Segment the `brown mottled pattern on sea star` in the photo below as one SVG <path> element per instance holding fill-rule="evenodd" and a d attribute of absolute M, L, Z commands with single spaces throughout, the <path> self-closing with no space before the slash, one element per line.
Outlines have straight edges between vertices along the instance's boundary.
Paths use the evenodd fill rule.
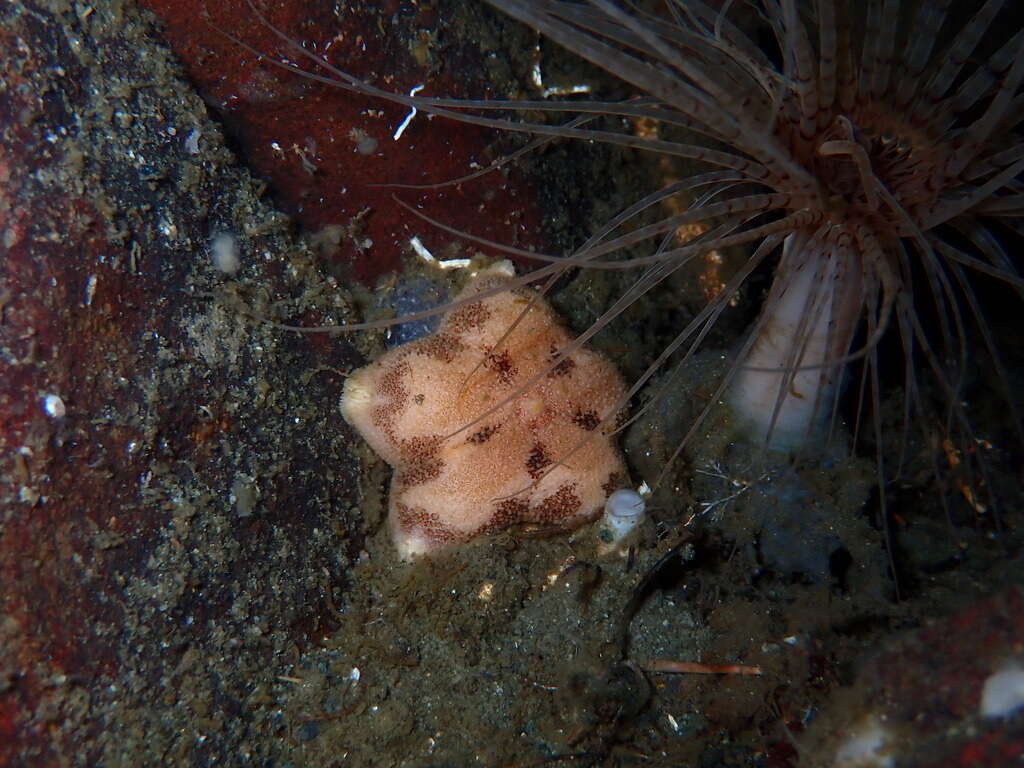
<path fill-rule="evenodd" d="M 567 484 L 562 486 L 552 495 L 544 499 L 532 512 L 531 516 L 539 522 L 549 523 L 558 520 L 571 518 L 578 512 L 581 506 L 581 502 L 575 491 L 575 484 Z"/>
<path fill-rule="evenodd" d="M 483 302 L 473 302 L 450 312 L 447 317 L 445 323 L 446 327 L 456 334 L 462 334 L 469 330 L 477 329 L 483 326 L 492 315 L 491 311 L 487 308 Z"/>
<path fill-rule="evenodd" d="M 447 363 L 452 362 L 465 348 L 455 335 L 439 332 L 433 335 L 425 337 L 416 342 L 414 349 L 416 353 Z"/>
<path fill-rule="evenodd" d="M 398 526 L 404 530 L 420 529 L 433 541 L 445 544 L 453 543 L 462 538 L 442 523 L 436 515 L 420 508 L 413 508 L 397 502 L 394 509 Z"/>
<path fill-rule="evenodd" d="M 480 533 L 491 533 L 503 530 L 514 524 L 527 518 L 530 510 L 529 503 L 518 498 L 502 499 L 494 504 L 492 516 L 486 525 L 481 529 Z"/>
<path fill-rule="evenodd" d="M 545 470 L 552 462 L 543 445 L 537 442 L 531 450 L 525 463 L 528 474 L 535 480 L 539 478 L 543 475 Z"/>
<path fill-rule="evenodd" d="M 548 378 L 557 378 L 569 375 L 576 366 L 576 362 L 570 357 L 566 357 L 559 362 L 548 374 Z M 556 346 L 552 345 L 549 352 L 549 363 L 554 361 L 557 358 L 559 350 Z"/>
<path fill-rule="evenodd" d="M 593 431 L 600 423 L 600 419 L 595 410 L 584 410 L 578 406 L 572 418 L 574 424 L 587 431 Z"/>
<path fill-rule="evenodd" d="M 371 412 L 371 422 L 391 440 L 395 440 L 393 425 L 394 414 L 405 407 L 409 394 L 402 381 L 410 375 L 411 369 L 409 363 L 402 359 L 386 369 L 380 376 L 379 392 L 384 404 L 374 407 Z"/>
<path fill-rule="evenodd" d="M 614 472 L 609 474 L 608 479 L 601 486 L 606 495 L 609 496 L 615 491 L 627 486 L 626 477 L 623 473 Z"/>
<path fill-rule="evenodd" d="M 506 349 L 498 353 L 491 352 L 485 357 L 484 365 L 487 369 L 493 371 L 501 382 L 505 384 L 511 384 L 514 380 L 518 372 L 517 368 L 512 361 L 510 352 Z"/>
<path fill-rule="evenodd" d="M 439 450 L 444 438 L 438 435 L 414 437 L 402 442 L 401 449 L 402 455 L 405 462 L 400 477 L 402 487 L 407 488 L 427 482 L 439 476 L 444 464 L 439 455 Z"/>
<path fill-rule="evenodd" d="M 407 395 L 407 391 L 402 381 L 411 374 L 411 367 L 405 359 L 400 359 L 383 371 L 380 375 L 378 389 L 379 396 L 390 401 L 395 408 L 401 408 L 404 404 L 404 400 Z"/>
<path fill-rule="evenodd" d="M 491 424 L 483 427 L 466 438 L 466 442 L 479 445 L 485 443 L 501 429 L 502 424 Z"/>

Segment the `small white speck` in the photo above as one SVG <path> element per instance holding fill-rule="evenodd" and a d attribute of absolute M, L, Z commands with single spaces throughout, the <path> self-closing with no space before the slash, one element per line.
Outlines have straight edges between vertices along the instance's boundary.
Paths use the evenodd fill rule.
<path fill-rule="evenodd" d="M 166 237 L 173 240 L 177 238 L 178 231 L 176 224 L 167 220 L 161 220 L 158 226 L 159 231 Z"/>
<path fill-rule="evenodd" d="M 97 285 L 98 279 L 97 275 L 94 274 L 89 276 L 86 283 L 84 301 L 84 306 L 88 307 L 91 306 Z"/>
<path fill-rule="evenodd" d="M 194 128 L 187 136 L 184 142 L 184 148 L 187 153 L 194 155 L 199 153 L 199 140 L 201 136 L 201 132 L 198 128 Z"/>
<path fill-rule="evenodd" d="M 66 414 L 66 407 L 61 397 L 55 394 L 47 394 L 42 398 L 43 408 L 46 414 L 52 418 L 58 419 L 63 418 Z"/>
<path fill-rule="evenodd" d="M 677 733 L 679 732 L 679 726 L 677 721 L 672 714 L 666 712 L 666 716 L 673 730 Z"/>
<path fill-rule="evenodd" d="M 353 667 L 350 673 L 349 678 L 352 682 L 359 682 L 361 675 L 360 671 L 358 667 Z"/>
<path fill-rule="evenodd" d="M 240 266 L 239 250 L 236 238 L 229 233 L 223 232 L 216 234 L 211 243 L 211 257 L 215 268 L 222 273 L 233 275 L 239 270 Z"/>
<path fill-rule="evenodd" d="M 1005 664 L 986 679 L 982 690 L 979 710 L 981 715 L 988 718 L 998 718 L 1007 717 L 1020 711 L 1024 706 L 1024 668 L 1019 663 L 1011 661 Z"/>

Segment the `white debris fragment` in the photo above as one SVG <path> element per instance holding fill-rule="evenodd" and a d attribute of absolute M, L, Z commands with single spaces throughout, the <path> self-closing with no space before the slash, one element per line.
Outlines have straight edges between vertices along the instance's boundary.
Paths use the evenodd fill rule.
<path fill-rule="evenodd" d="M 979 711 L 982 717 L 991 718 L 999 718 L 1008 717 L 1020 711 L 1024 706 L 1024 667 L 1018 661 L 1009 661 L 986 679 L 982 691 Z"/>
<path fill-rule="evenodd" d="M 421 240 L 417 236 L 413 236 L 410 240 L 410 245 L 415 253 L 425 262 L 433 265 L 441 269 L 455 269 L 468 267 L 472 260 L 464 258 L 439 260 L 423 245 Z"/>
<path fill-rule="evenodd" d="M 93 274 L 87 279 L 84 294 L 84 306 L 87 307 L 91 306 L 97 285 L 98 279 L 97 275 Z"/>
<path fill-rule="evenodd" d="M 618 538 L 620 538 L 634 528 L 644 516 L 646 506 L 643 497 L 633 489 L 622 489 L 614 492 L 609 496 L 605 506 L 606 519 Z"/>
<path fill-rule="evenodd" d="M 428 263 L 436 263 L 436 259 L 433 255 L 423 244 L 421 240 L 417 236 L 413 236 L 410 240 L 410 244 L 416 254 L 424 261 Z"/>
<path fill-rule="evenodd" d="M 889 768 L 893 763 L 890 735 L 875 718 L 869 718 L 850 733 L 834 755 L 833 768 Z"/>
<path fill-rule="evenodd" d="M 354 144 L 355 151 L 362 155 L 367 156 L 371 155 L 377 150 L 378 146 L 377 140 L 358 127 L 353 127 L 349 132 L 348 136 Z"/>
<path fill-rule="evenodd" d="M 42 403 L 44 412 L 50 417 L 56 419 L 63 418 L 66 414 L 66 407 L 61 397 L 51 393 L 43 396 Z"/>
<path fill-rule="evenodd" d="M 625 553 L 628 544 L 632 539 L 632 535 L 639 527 L 645 518 L 646 502 L 640 493 L 631 489 L 621 489 L 612 493 L 607 499 L 602 517 L 599 522 L 598 530 L 599 550 L 602 554 L 613 552 Z"/>
<path fill-rule="evenodd" d="M 586 84 L 575 84 L 570 86 L 558 87 L 549 87 L 544 89 L 543 94 L 544 98 L 548 98 L 552 96 L 562 96 L 591 93 L 591 87 Z"/>
<path fill-rule="evenodd" d="M 548 98 L 552 96 L 561 96 L 587 93 L 591 93 L 591 87 L 586 84 L 575 84 L 567 86 L 548 86 L 545 84 L 539 61 L 535 61 L 531 70 L 531 78 L 534 85 L 541 90 L 544 98 Z M 538 45 L 534 50 L 536 55 L 540 57 L 540 49 Z"/>
<path fill-rule="evenodd" d="M 246 475 L 239 475 L 233 482 L 229 499 L 235 506 L 237 515 L 241 518 L 251 517 L 256 507 L 260 494 L 254 478 Z"/>
<path fill-rule="evenodd" d="M 393 140 L 397 141 L 402 135 L 417 113 L 417 108 L 414 106 L 410 108 L 410 112 L 398 127 L 393 135 Z M 410 90 L 409 95 L 410 97 L 414 97 L 417 93 L 425 87 L 425 86 L 421 84 L 414 87 Z"/>
<path fill-rule="evenodd" d="M 211 243 L 211 257 L 215 268 L 222 273 L 232 275 L 240 269 L 240 260 L 237 239 L 229 233 L 223 232 L 216 234 Z"/>
<path fill-rule="evenodd" d="M 198 128 L 194 128 L 187 136 L 184 142 L 184 148 L 187 153 L 194 155 L 199 153 L 199 140 L 201 136 L 201 132 Z"/>

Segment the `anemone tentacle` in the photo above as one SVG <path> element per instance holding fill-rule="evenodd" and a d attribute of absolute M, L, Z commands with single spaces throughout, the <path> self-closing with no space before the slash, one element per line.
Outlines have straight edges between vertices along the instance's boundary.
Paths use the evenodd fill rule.
<path fill-rule="evenodd" d="M 688 185 L 671 183 L 612 219 L 571 256 L 530 253 L 437 226 L 508 254 L 547 263 L 523 280 L 551 282 L 567 268 L 643 270 L 633 287 L 604 313 L 585 338 L 606 326 L 630 301 L 652 289 L 682 264 L 710 251 L 744 244 L 754 250 L 735 289 L 782 244 L 774 282 L 727 378 L 734 402 L 754 381 L 767 388 L 755 432 L 771 446 L 776 430 L 805 436 L 833 430 L 844 365 L 862 359 L 860 403 L 873 406 L 872 425 L 880 444 L 878 342 L 894 328 L 905 352 L 904 416 L 924 408 L 914 360 L 923 360 L 947 401 L 946 430 L 973 433 L 961 397 L 966 373 L 969 325 L 976 326 L 1007 391 L 1007 374 L 970 277 L 976 273 L 1000 280 L 1024 300 L 1024 279 L 998 233 L 1024 236 L 1024 135 L 1024 30 L 1000 29 L 1000 19 L 1013 7 L 1004 0 L 989 0 L 972 10 L 950 0 L 813 0 L 752 0 L 713 8 L 699 0 L 669 0 L 658 15 L 616 0 L 488 0 L 493 6 L 632 86 L 639 96 L 623 102 L 453 100 L 397 95 L 358 80 L 281 35 L 311 72 L 286 61 L 279 65 L 312 79 L 476 125 L 537 135 L 595 141 L 672 156 L 719 169 L 697 174 Z M 644 384 L 682 345 L 701 341 L 727 301 L 719 293 L 640 378 Z M 658 222 L 626 231 L 626 223 L 663 201 L 693 195 L 699 186 L 707 194 Z M 694 242 L 672 244 L 668 238 L 681 225 L 695 223 L 711 228 Z M 528 110 L 572 116 L 561 125 L 517 119 Z M 625 258 L 622 254 L 647 240 L 657 243 L 652 255 Z M 643 118 L 659 128 L 637 136 L 622 126 Z M 787 339 L 767 339 L 793 311 Z M 591 122 L 600 115 L 620 117 L 619 129 Z M 937 332 L 927 333 L 921 312 L 935 315 Z M 679 128 L 697 135 L 693 141 L 675 139 Z M 769 31 L 774 44 L 757 37 Z"/>

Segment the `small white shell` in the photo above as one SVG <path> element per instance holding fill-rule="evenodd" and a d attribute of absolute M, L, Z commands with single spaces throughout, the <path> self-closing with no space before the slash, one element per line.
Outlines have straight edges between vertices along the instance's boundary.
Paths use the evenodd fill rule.
<path fill-rule="evenodd" d="M 42 396 L 42 406 L 45 413 L 50 417 L 56 419 L 63 418 L 66 414 L 66 407 L 61 397 L 53 393 Z"/>
<path fill-rule="evenodd" d="M 983 687 L 979 709 L 982 716 L 988 718 L 996 718 L 1009 717 L 1024 708 L 1024 667 L 1012 660 L 987 678 Z"/>
<path fill-rule="evenodd" d="M 604 514 L 600 521 L 598 535 L 603 549 L 608 550 L 618 549 L 620 544 L 642 523 L 646 512 L 646 504 L 642 495 L 631 489 L 622 489 L 614 492 L 607 498 Z"/>
<path fill-rule="evenodd" d="M 232 234 L 225 232 L 220 232 L 211 240 L 210 252 L 213 265 L 218 271 L 228 275 L 232 275 L 238 272 L 241 265 L 239 253 L 239 246 L 237 240 Z"/>

